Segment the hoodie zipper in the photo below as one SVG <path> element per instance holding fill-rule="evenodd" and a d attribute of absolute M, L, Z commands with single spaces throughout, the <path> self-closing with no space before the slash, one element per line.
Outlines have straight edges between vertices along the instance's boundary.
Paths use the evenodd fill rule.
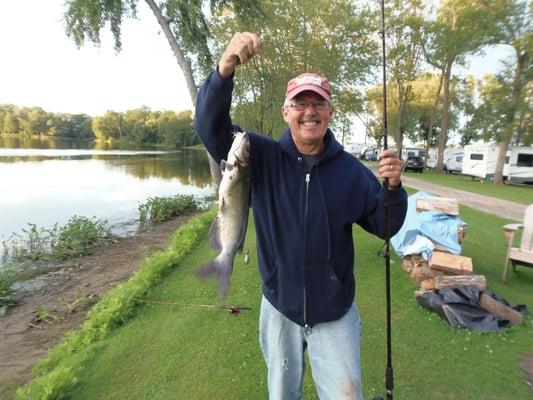
<path fill-rule="evenodd" d="M 304 244 L 303 251 L 304 249 L 303 258 L 304 266 L 303 283 L 303 310 L 304 330 L 307 335 L 311 332 L 311 328 L 308 324 L 307 295 L 306 287 L 307 285 L 307 259 L 306 255 L 307 239 L 307 225 L 309 209 L 308 207 L 309 197 L 310 171 L 305 175 L 306 189 L 305 201 L 304 216 Z"/>

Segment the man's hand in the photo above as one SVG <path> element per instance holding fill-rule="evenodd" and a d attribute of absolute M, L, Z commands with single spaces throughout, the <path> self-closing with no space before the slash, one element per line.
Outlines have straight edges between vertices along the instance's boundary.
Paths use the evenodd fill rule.
<path fill-rule="evenodd" d="M 219 62 L 218 69 L 222 78 L 227 79 L 232 75 L 237 65 L 244 64 L 257 54 L 260 52 L 260 39 L 255 33 L 245 32 L 236 32 L 226 48 Z"/>
<path fill-rule="evenodd" d="M 379 173 L 382 178 L 388 178 L 388 186 L 390 190 L 396 189 L 400 185 L 401 179 L 402 162 L 399 159 L 395 151 L 391 150 L 383 150 L 379 155 Z"/>

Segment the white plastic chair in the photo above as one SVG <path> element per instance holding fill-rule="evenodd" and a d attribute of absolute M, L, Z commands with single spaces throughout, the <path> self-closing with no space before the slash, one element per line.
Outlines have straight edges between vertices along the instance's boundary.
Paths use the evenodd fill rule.
<path fill-rule="evenodd" d="M 510 260 L 514 270 L 516 273 L 516 265 L 523 265 L 533 268 L 533 203 L 526 208 L 523 223 L 521 224 L 508 224 L 503 227 L 505 234 L 508 239 L 508 248 L 501 282 L 506 283 L 506 276 L 509 262 Z M 520 247 L 513 247 L 514 232 L 523 227 L 522 237 Z"/>

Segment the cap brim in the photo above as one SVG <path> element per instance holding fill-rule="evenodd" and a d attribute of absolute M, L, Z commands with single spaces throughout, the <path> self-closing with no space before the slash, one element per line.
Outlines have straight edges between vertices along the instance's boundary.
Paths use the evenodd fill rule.
<path fill-rule="evenodd" d="M 286 98 L 287 100 L 291 100 L 296 96 L 301 93 L 305 91 L 311 91 L 318 94 L 326 100 L 330 101 L 331 103 L 331 96 L 323 89 L 315 85 L 311 84 L 303 84 L 294 89 L 288 94 Z"/>

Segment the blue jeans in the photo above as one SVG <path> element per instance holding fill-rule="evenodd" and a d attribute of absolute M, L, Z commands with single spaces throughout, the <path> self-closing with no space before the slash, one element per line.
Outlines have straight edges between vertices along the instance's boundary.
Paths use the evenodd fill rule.
<path fill-rule="evenodd" d="M 260 317 L 260 344 L 268 369 L 268 388 L 270 400 L 294 400 L 302 398 L 302 385 L 305 366 L 304 352 L 307 347 L 313 377 L 318 394 L 321 400 L 338 400 L 342 399 L 363 400 L 361 380 L 360 353 L 360 337 L 361 325 L 357 307 L 355 303 L 341 319 L 330 322 L 316 324 L 309 333 L 305 332 L 304 328 L 288 319 L 273 307 L 263 295 Z"/>

